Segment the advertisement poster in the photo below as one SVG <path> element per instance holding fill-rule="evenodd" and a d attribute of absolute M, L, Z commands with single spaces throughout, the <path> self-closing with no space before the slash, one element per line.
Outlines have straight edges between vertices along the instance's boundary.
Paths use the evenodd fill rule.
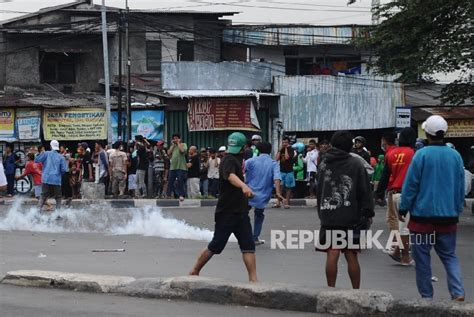
<path fill-rule="evenodd" d="M 17 122 L 16 120 L 18 135 L 19 140 L 29 140 L 31 141 L 40 139 L 41 114 L 41 110 L 28 110 L 18 110 L 17 113 Z"/>
<path fill-rule="evenodd" d="M 132 123 L 132 139 L 137 135 L 141 135 L 150 140 L 156 141 L 164 139 L 164 110 L 134 110 L 131 115 Z M 112 122 L 113 138 L 114 141 L 118 140 L 118 114 L 115 110 L 111 114 L 112 118 Z M 122 130 L 125 135 L 126 118 L 125 120 L 126 115 L 123 111 L 122 118 Z"/>
<path fill-rule="evenodd" d="M 107 119 L 105 115 L 105 109 L 99 108 L 77 108 L 75 109 L 45 109 L 43 117 L 43 128 L 45 140 L 51 140 L 55 139 L 61 141 L 88 140 L 102 140 L 107 139 Z"/>
<path fill-rule="evenodd" d="M 259 131 L 260 128 L 254 107 L 251 100 L 229 99 L 217 99 L 197 98 L 190 100 L 188 107 L 188 127 L 189 131 L 203 131 L 226 130 L 238 130 Z"/>
<path fill-rule="evenodd" d="M 14 141 L 15 139 L 15 128 L 14 130 L 15 124 L 14 126 L 15 118 L 15 112 L 13 108 L 6 108 L 4 109 L 0 109 L 0 140 L 5 141 Z"/>

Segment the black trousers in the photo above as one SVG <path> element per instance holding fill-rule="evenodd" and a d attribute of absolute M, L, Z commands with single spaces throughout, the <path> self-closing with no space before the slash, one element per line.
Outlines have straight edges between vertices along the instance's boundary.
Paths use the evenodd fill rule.
<path fill-rule="evenodd" d="M 15 179 L 15 174 L 6 174 L 7 184 L 7 194 L 12 195 L 14 195 Z"/>

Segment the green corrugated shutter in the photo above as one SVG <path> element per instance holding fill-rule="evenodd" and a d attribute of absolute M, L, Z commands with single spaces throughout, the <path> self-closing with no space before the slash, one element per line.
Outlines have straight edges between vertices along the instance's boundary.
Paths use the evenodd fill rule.
<path fill-rule="evenodd" d="M 216 131 L 194 132 L 189 132 L 187 125 L 187 111 L 168 111 L 165 118 L 167 129 L 167 141 L 170 142 L 172 134 L 176 133 L 180 133 L 182 139 L 188 146 L 195 145 L 199 148 L 204 147 L 212 147 L 217 148 L 226 144 L 227 138 L 233 131 Z M 261 130 L 260 134 L 264 140 L 268 140 L 268 111 L 265 109 L 256 111 L 258 119 L 260 124 Z M 242 131 L 249 139 L 256 132 Z"/>

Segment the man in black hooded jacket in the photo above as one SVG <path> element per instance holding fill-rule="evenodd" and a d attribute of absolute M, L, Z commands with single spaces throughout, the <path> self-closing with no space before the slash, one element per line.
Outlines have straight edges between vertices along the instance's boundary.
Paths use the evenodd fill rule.
<path fill-rule="evenodd" d="M 360 249 L 360 230 L 368 229 L 374 215 L 374 209 L 372 193 L 367 173 L 362 163 L 356 158 L 349 154 L 352 147 L 352 133 L 345 131 L 339 131 L 334 134 L 331 141 L 332 148 L 327 152 L 320 166 L 320 170 L 318 174 L 318 188 L 317 192 L 318 214 L 321 221 L 321 228 L 317 250 L 327 252 L 326 269 L 327 283 L 329 287 L 335 287 L 337 275 L 337 265 L 340 253 L 344 253 L 348 266 L 348 272 L 354 289 L 360 288 L 360 268 L 357 255 Z M 331 240 L 336 232 L 345 234 L 345 243 L 341 244 Z"/>

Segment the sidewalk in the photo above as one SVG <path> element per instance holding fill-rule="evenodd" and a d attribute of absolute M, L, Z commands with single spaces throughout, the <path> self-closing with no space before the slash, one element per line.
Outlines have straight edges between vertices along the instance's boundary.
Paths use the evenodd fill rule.
<path fill-rule="evenodd" d="M 180 201 L 177 199 L 107 199 L 97 200 L 75 199 L 70 201 L 63 201 L 63 205 L 75 208 L 83 207 L 92 204 L 100 202 L 101 203 L 108 203 L 114 208 L 130 208 L 147 206 L 151 205 L 155 205 L 159 207 L 174 207 L 187 208 L 210 207 L 214 207 L 217 203 L 217 199 L 185 199 L 184 201 Z M 307 207 L 315 207 L 317 202 L 316 199 L 292 199 L 290 205 L 290 206 Z M 26 205 L 33 206 L 39 202 L 33 198 L 24 198 L 21 205 Z M 17 200 L 10 198 L 5 198 L 7 199 L 0 198 L 0 205 L 11 205 Z M 267 207 L 270 208 L 276 201 L 276 199 L 271 199 Z"/>
<path fill-rule="evenodd" d="M 4 284 L 33 287 L 55 288 L 96 293 L 108 293 L 125 296 L 162 299 L 173 299 L 197 302 L 208 302 L 221 304 L 260 307 L 290 311 L 297 311 L 352 316 L 457 316 L 472 316 L 474 312 L 474 304 L 445 301 L 438 301 L 434 302 L 421 300 L 399 301 L 394 299 L 390 293 L 381 291 L 370 290 L 318 289 L 306 288 L 295 285 L 280 283 L 244 283 L 220 279 L 191 276 L 187 276 L 164 278 L 145 278 L 137 279 L 127 276 L 116 276 L 44 271 L 36 271 L 16 271 L 8 272 L 0 282 Z"/>

